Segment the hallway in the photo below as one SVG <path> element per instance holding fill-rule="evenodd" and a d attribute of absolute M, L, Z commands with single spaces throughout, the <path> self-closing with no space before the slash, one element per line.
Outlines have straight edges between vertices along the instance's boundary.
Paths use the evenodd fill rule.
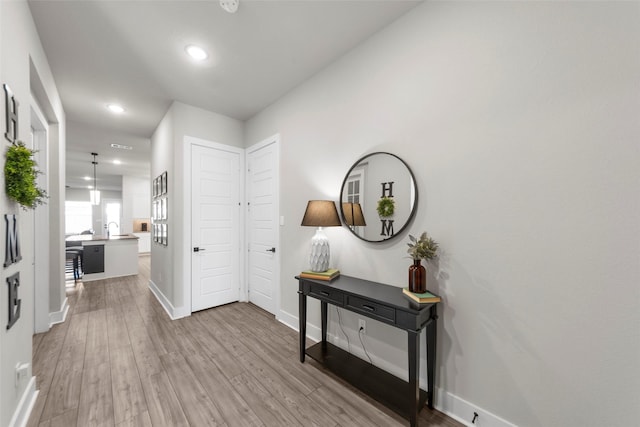
<path fill-rule="evenodd" d="M 81 284 L 68 290 L 70 309 L 67 321 L 33 337 L 34 373 L 40 393 L 28 425 L 32 427 L 107 426 L 329 426 L 404 426 L 404 420 L 338 382 L 309 363 L 301 364 L 298 360 L 297 333 L 274 319 L 271 315 L 250 304 L 235 303 L 199 312 L 187 318 L 171 321 L 148 288 L 149 256 L 141 256 L 140 275 Z M 456 426 L 461 425 L 436 411 L 423 409 L 420 426 Z"/>

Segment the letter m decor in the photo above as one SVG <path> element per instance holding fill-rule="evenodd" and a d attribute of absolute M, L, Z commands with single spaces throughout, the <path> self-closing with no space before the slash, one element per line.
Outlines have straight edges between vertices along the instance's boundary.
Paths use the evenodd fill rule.
<path fill-rule="evenodd" d="M 5 258 L 4 267 L 8 267 L 8 266 L 18 262 L 22 259 L 20 251 L 20 247 L 18 237 L 18 225 L 16 215 L 9 215 L 5 214 L 6 231 L 5 250 Z"/>

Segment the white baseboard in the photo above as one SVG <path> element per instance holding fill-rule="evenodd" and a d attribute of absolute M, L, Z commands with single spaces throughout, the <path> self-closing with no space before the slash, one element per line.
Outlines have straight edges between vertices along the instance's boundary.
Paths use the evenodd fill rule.
<path fill-rule="evenodd" d="M 160 290 L 155 284 L 152 280 L 149 280 L 149 287 L 152 292 L 161 305 L 165 310 L 171 319 L 174 320 L 181 318 L 186 317 L 191 315 L 190 311 L 183 307 L 174 307 L 169 300 Z"/>
<path fill-rule="evenodd" d="M 67 298 L 65 298 L 62 305 L 60 310 L 56 312 L 49 313 L 49 328 L 56 324 L 63 323 L 66 319 L 69 307 Z"/>
<path fill-rule="evenodd" d="M 471 427 L 517 427 L 517 426 L 459 397 L 435 386 L 434 406 L 437 410 L 465 425 Z M 327 340 L 345 350 L 349 347 L 349 352 L 364 360 L 368 360 L 367 355 L 359 342 L 352 340 L 348 344 L 344 337 L 328 333 Z M 366 349 L 374 365 L 400 378 L 406 379 L 408 375 L 406 367 L 399 367 Z M 299 321 L 298 317 L 281 310 L 277 318 L 282 323 L 299 332 Z M 318 342 L 321 338 L 321 329 L 314 325 L 307 323 L 307 337 Z M 426 384 L 426 378 L 420 378 L 420 384 Z M 476 412 L 478 414 L 475 423 L 471 423 Z"/>
<path fill-rule="evenodd" d="M 27 425 L 31 413 L 35 404 L 39 392 L 36 389 L 36 381 L 35 377 L 31 377 L 30 381 L 25 389 L 16 409 L 9 424 L 9 427 L 23 427 Z"/>
<path fill-rule="evenodd" d="M 299 332 L 299 318 L 288 313 L 280 309 L 279 315 L 275 319 L 296 331 Z M 311 324 L 307 323 L 307 328 L 306 333 L 307 337 L 317 342 L 321 341 L 321 328 Z"/>
<path fill-rule="evenodd" d="M 518 427 L 514 424 L 509 422 L 490 412 L 480 408 L 467 401 L 444 390 L 436 387 L 435 392 L 436 409 L 463 424 L 470 427 Z M 474 423 L 472 423 L 475 414 L 478 414 Z"/>

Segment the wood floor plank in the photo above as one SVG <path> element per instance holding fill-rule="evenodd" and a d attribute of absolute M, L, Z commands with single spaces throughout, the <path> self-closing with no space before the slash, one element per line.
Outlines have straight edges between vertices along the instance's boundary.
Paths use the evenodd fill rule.
<path fill-rule="evenodd" d="M 42 421 L 51 419 L 78 407 L 83 370 L 88 318 L 88 313 L 81 313 L 71 317 L 69 325 L 51 385 L 47 393 L 47 399 L 41 417 Z"/>
<path fill-rule="evenodd" d="M 87 337 L 86 341 L 85 362 L 86 366 L 98 366 L 105 363 L 109 363 L 109 356 L 106 309 L 99 309 L 99 310 L 88 312 Z"/>
<path fill-rule="evenodd" d="M 190 355 L 185 354 L 185 359 L 211 399 L 219 409 L 226 424 L 230 427 L 251 427 L 264 426 L 264 424 L 246 402 L 243 398 L 233 387 L 229 381 L 220 370 L 211 366 L 211 360 L 207 357 L 196 353 Z"/>
<path fill-rule="evenodd" d="M 77 409 L 72 409 L 40 425 L 42 427 L 66 427 L 75 426 L 77 417 Z"/>
<path fill-rule="evenodd" d="M 253 353 L 248 353 L 240 357 L 240 361 L 248 366 L 248 371 L 252 375 L 277 399 L 289 410 L 299 422 L 306 426 L 335 426 L 337 423 L 329 414 L 316 406 L 302 393 L 297 389 L 298 385 L 297 379 L 292 376 L 287 376 L 283 377 L 281 373 L 275 371 L 269 366 L 265 364 Z"/>
<path fill-rule="evenodd" d="M 39 391 L 36 401 L 33 407 L 28 421 L 25 427 L 35 427 L 39 426 L 42 414 L 46 400 L 48 394 Z"/>
<path fill-rule="evenodd" d="M 110 350 L 116 350 L 120 348 L 125 348 L 130 347 L 130 343 L 127 328 L 122 315 L 120 309 L 116 307 L 109 307 L 106 309 L 107 317 L 108 344 Z"/>
<path fill-rule="evenodd" d="M 196 426 L 220 426 L 225 425 L 224 420 L 216 405 L 213 403 L 182 355 L 178 351 L 160 356 L 163 366 L 172 385 L 182 405 L 185 414 L 191 425 Z"/>
<path fill-rule="evenodd" d="M 135 361 L 134 354 L 130 347 L 121 347 L 110 351 L 110 356 L 111 362 L 110 366 L 112 379 L 113 405 L 114 419 L 116 424 L 134 417 L 143 412 L 147 411 L 147 407 L 145 398 Z"/>
<path fill-rule="evenodd" d="M 247 403 L 266 426 L 303 426 L 284 405 L 277 399 L 252 375 L 250 375 L 247 371 L 231 379 L 230 382 Z"/>
<path fill-rule="evenodd" d="M 127 419 L 116 425 L 116 427 L 153 427 L 150 416 L 148 410 L 143 412 L 135 415 L 134 417 Z"/>
<path fill-rule="evenodd" d="M 148 335 L 146 329 L 136 328 L 129 331 L 129 336 L 135 359 L 135 364 L 137 368 L 140 378 L 145 378 L 161 372 L 163 368 L 159 357 L 155 347 Z"/>
<path fill-rule="evenodd" d="M 41 416 L 41 420 L 48 420 L 64 413 L 72 409 L 77 409 L 79 402 L 83 371 L 82 366 L 78 367 L 74 367 L 74 365 L 67 362 L 62 361 L 58 363 L 55 377 L 53 382 L 47 393 L 47 399 Z"/>
<path fill-rule="evenodd" d="M 46 334 L 40 334 L 44 335 L 38 348 L 33 357 L 33 375 L 36 376 L 36 385 L 41 394 L 46 394 L 52 382 L 55 371 L 63 346 L 65 336 L 70 322 L 66 322 L 62 324 L 56 325 Z"/>
<path fill-rule="evenodd" d="M 333 416 L 340 425 L 348 425 L 353 426 L 368 427 L 373 425 L 378 426 L 384 426 L 403 425 L 396 420 L 383 412 L 371 407 L 366 401 L 356 396 L 345 388 L 338 386 L 330 389 L 326 387 L 321 387 L 315 390 L 309 397 L 315 403 Z M 347 397 L 339 407 L 334 404 L 336 397 Z"/>
<path fill-rule="evenodd" d="M 81 392 L 77 415 L 77 425 L 85 427 L 105 427 L 114 426 L 114 415 L 112 399 L 111 382 L 111 369 L 108 361 L 99 364 L 92 369 L 85 370 L 82 380 Z"/>
<path fill-rule="evenodd" d="M 179 400 L 165 372 L 161 372 L 142 379 L 142 383 L 146 398 L 150 416 L 153 426 L 182 427 L 189 427 L 189 423 L 184 413 Z"/>

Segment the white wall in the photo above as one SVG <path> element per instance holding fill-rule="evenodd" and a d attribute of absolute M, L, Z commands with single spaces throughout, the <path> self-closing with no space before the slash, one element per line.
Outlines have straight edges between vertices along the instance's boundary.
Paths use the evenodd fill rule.
<path fill-rule="evenodd" d="M 405 160 L 416 174 L 420 201 L 411 234 L 426 230 L 442 245 L 440 260 L 429 265 L 428 287 L 443 297 L 438 334 L 437 386 L 450 398 L 489 411 L 496 426 L 500 418 L 521 426 L 634 426 L 640 414 L 640 309 L 640 190 L 640 119 L 640 14 L 638 2 L 426 2 L 249 121 L 244 132 L 247 146 L 278 132 L 281 136 L 281 211 L 287 218 L 281 234 L 283 282 L 280 319 L 296 319 L 298 300 L 293 276 L 305 268 L 312 230 L 298 226 L 308 199 L 328 197 L 337 200 L 343 176 L 356 159 L 371 151 L 390 151 Z M 404 286 L 409 262 L 405 257 L 406 234 L 382 246 L 364 243 L 341 228 L 329 228 L 334 265 L 347 274 Z M 369 320 L 365 345 L 376 363 L 406 369 L 405 335 Z M 358 346 L 355 316 L 342 315 L 354 348 Z M 312 305 L 309 318 L 319 325 L 319 307 Z M 340 336 L 333 311 L 330 332 Z M 469 423 L 473 414 L 462 411 L 457 414 Z"/>
<path fill-rule="evenodd" d="M 182 190 L 185 186 L 185 179 L 190 180 L 190 170 L 185 170 L 183 164 L 185 156 L 189 156 L 188 148 L 184 141 L 185 135 L 235 147 L 243 147 L 243 125 L 240 121 L 215 113 L 174 101 L 152 137 L 151 148 L 152 152 L 151 173 L 152 179 L 167 170 L 168 176 L 168 194 L 169 208 L 168 217 L 169 243 L 167 247 L 152 243 L 151 254 L 151 275 L 152 287 L 169 312 L 175 317 L 180 317 L 191 313 L 191 302 L 189 297 L 191 264 L 190 231 L 190 218 L 185 217 L 185 196 Z"/>
<path fill-rule="evenodd" d="M 121 233 L 133 233 L 133 220 L 137 218 L 149 219 L 151 217 L 150 213 L 151 199 L 151 183 L 150 179 L 134 177 L 124 175 L 122 185 L 122 214 Z"/>
<path fill-rule="evenodd" d="M 32 93 L 41 105 L 50 123 L 49 146 L 47 153 L 49 157 L 49 209 L 52 217 L 49 224 L 51 241 L 49 247 L 52 252 L 49 302 L 51 311 L 60 310 L 64 300 L 63 259 L 63 214 L 64 176 L 65 118 L 58 93 L 26 2 L 0 2 L 0 82 L 9 85 L 19 102 L 19 138 L 28 143 L 30 131 L 30 100 Z M 22 301 L 20 318 L 10 330 L 5 329 L 6 322 L 0 327 L 0 425 L 5 426 L 26 421 L 30 400 L 35 397 L 35 383 L 30 366 L 32 355 L 32 336 L 34 329 L 34 269 L 33 265 L 34 251 L 33 211 L 24 212 L 2 192 L 0 203 L 3 214 L 17 214 L 19 218 L 19 232 L 22 260 L 2 270 L 0 280 L 2 287 L 0 294 L 0 318 L 4 323 L 8 318 L 8 307 L 6 277 L 20 271 L 19 297 Z M 15 366 L 19 363 L 29 363 L 28 375 L 15 386 Z M 4 153 L 9 143 L 4 137 L 5 127 L 5 111 L 4 92 L 0 104 L 1 129 Z M 0 188 L 4 189 L 4 174 L 0 174 Z M 4 259 L 5 248 L 2 244 L 0 258 Z M 4 240 L 6 232 L 3 225 L 2 234 Z"/>

